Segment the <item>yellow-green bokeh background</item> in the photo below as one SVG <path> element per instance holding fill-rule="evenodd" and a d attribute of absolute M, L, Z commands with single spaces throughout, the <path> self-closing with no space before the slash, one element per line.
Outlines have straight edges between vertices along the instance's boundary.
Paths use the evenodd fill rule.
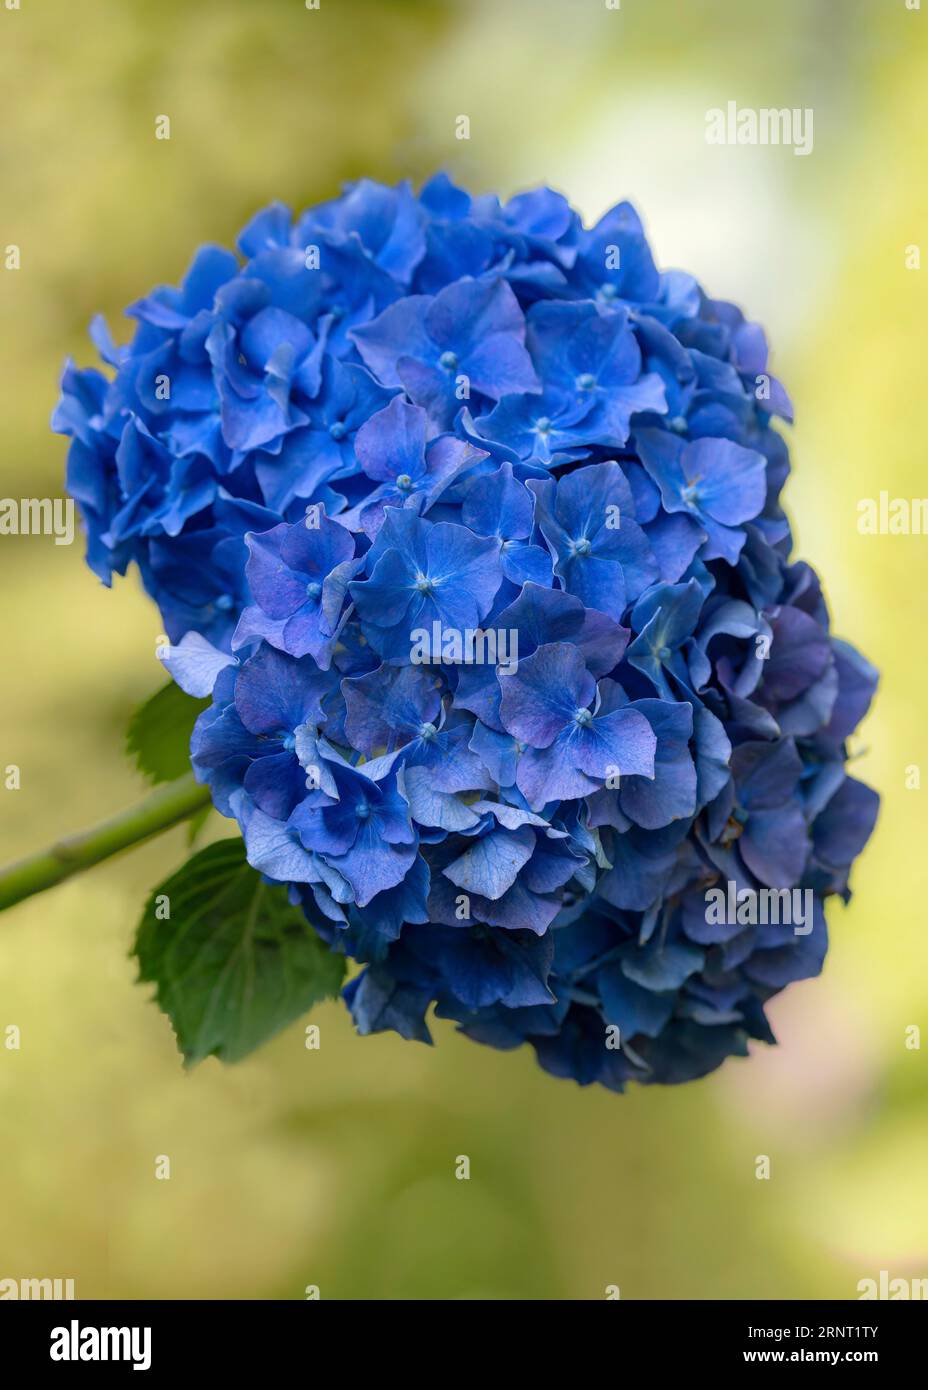
<path fill-rule="evenodd" d="M 275 0 L 23 0 L 17 12 L 0 3 L 0 246 L 21 246 L 22 270 L 0 274 L 0 495 L 60 494 L 65 444 L 47 430 L 61 358 L 90 362 L 85 324 L 100 309 L 118 329 L 122 307 L 155 283 L 177 280 L 197 242 L 225 241 L 272 196 L 302 207 L 361 173 L 392 180 L 444 167 L 477 190 L 510 193 L 543 180 L 565 191 L 589 217 L 629 195 L 645 216 L 660 265 L 682 265 L 765 323 L 798 413 L 787 498 L 800 553 L 823 571 L 835 622 L 884 672 L 879 701 L 855 742 L 860 773 L 884 794 L 879 830 L 855 871 L 853 905 L 830 909 L 833 944 L 823 978 L 791 989 L 771 1011 L 782 1044 L 686 1088 L 610 1094 L 547 1078 L 527 1051 L 505 1055 L 473 1045 L 439 1022 L 433 1050 L 388 1036 L 357 1039 L 340 1005 L 321 1009 L 322 1050 L 306 1051 L 299 1024 L 233 1071 L 213 1061 L 184 1076 L 166 1023 L 135 984 L 127 950 L 144 893 L 186 853 L 180 830 L 0 918 L 0 1025 L 21 1028 L 21 1050 L 0 1050 L 0 1277 L 74 1277 L 79 1297 L 298 1297 L 313 1283 L 329 1298 L 601 1298 L 612 1283 L 628 1298 L 852 1297 L 864 1276 L 928 1276 L 927 1050 L 905 1050 L 906 1026 L 928 1027 L 926 790 L 906 790 L 906 768 L 928 769 L 925 638 L 928 537 L 860 537 L 855 504 L 884 490 L 909 498 L 925 495 L 927 268 L 906 270 L 905 247 L 928 249 L 928 15 L 899 0 L 621 0 L 447 0 L 443 3 Z M 0 765 L 21 765 L 22 790 L 0 792 L 3 860 L 129 803 L 144 790 L 121 756 L 122 726 L 132 706 L 162 682 L 153 651 L 160 624 L 133 576 L 106 592 L 83 566 L 79 545 L 1 538 Z M 814 153 L 706 146 L 703 113 L 732 99 L 741 105 L 814 107 Z M 172 116 L 171 142 L 153 138 L 158 114 Z M 453 139 L 456 115 L 471 116 L 471 141 Z M 472 1180 L 454 1180 L 456 1155 L 470 1155 Z M 155 1181 L 155 1157 L 171 1156 L 172 1180 Z M 758 1154 L 771 1157 L 771 1180 L 754 1179 Z"/>

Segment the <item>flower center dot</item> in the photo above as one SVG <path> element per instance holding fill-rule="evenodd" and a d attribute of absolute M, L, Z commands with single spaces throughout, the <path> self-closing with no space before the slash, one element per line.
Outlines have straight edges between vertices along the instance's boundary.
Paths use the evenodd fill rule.
<path fill-rule="evenodd" d="M 419 737 L 425 741 L 429 741 L 437 736 L 437 728 L 432 722 L 424 722 L 420 725 L 419 732 Z"/>
<path fill-rule="evenodd" d="M 407 491 L 411 489 L 413 485 L 413 481 L 410 475 L 404 473 L 397 476 L 396 481 L 397 488 L 404 491 Z"/>
<path fill-rule="evenodd" d="M 579 375 L 576 379 L 575 383 L 578 389 L 585 391 L 591 391 L 596 385 L 596 377 L 591 373 L 587 372 Z"/>
<path fill-rule="evenodd" d="M 356 815 L 358 819 L 363 820 L 369 818 L 371 811 L 369 804 L 365 801 L 360 801 L 356 807 Z"/>
<path fill-rule="evenodd" d="M 608 299 L 613 299 L 617 297 L 618 291 L 616 285 L 611 282 L 604 282 L 600 288 L 600 293 L 603 298 Z"/>
<path fill-rule="evenodd" d="M 544 434 L 550 432 L 551 426 L 551 420 L 547 417 L 540 417 L 536 422 L 535 427 L 538 432 Z"/>
<path fill-rule="evenodd" d="M 442 353 L 439 359 L 439 363 L 441 367 L 448 371 L 454 370 L 458 364 L 458 359 L 456 354 L 452 351 L 447 351 Z"/>
<path fill-rule="evenodd" d="M 419 572 L 415 578 L 415 587 L 420 593 L 429 594 L 434 591 L 434 585 L 432 580 L 427 576 Z"/>
<path fill-rule="evenodd" d="M 308 597 L 316 597 L 321 593 L 322 585 L 317 581 L 310 581 L 306 586 L 306 593 Z"/>
<path fill-rule="evenodd" d="M 590 540 L 586 537 L 582 537 L 571 541 L 570 546 L 572 554 L 580 556 L 586 556 L 590 554 L 592 550 L 592 546 Z"/>
<path fill-rule="evenodd" d="M 230 611 L 234 606 L 234 598 L 229 594 L 222 594 L 216 598 L 214 607 L 221 611 Z"/>
<path fill-rule="evenodd" d="M 346 426 L 343 421 L 334 421 L 329 428 L 329 432 L 332 439 L 339 442 L 345 435 L 347 431 Z"/>
<path fill-rule="evenodd" d="M 575 723 L 583 727 L 588 727 L 592 722 L 593 717 L 591 712 L 587 709 L 583 708 L 578 708 L 575 712 L 573 718 Z"/>

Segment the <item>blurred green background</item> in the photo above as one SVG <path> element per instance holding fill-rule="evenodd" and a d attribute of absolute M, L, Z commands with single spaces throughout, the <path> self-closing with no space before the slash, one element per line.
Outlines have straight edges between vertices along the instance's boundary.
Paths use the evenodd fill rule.
<path fill-rule="evenodd" d="M 623 0 L 617 12 L 600 0 L 325 1 L 313 12 L 300 0 L 22 0 L 18 12 L 0 6 L 0 246 L 20 245 L 22 270 L 0 272 L 0 495 L 60 495 L 66 444 L 47 429 L 62 357 L 91 361 L 85 324 L 100 309 L 118 329 L 123 306 L 154 284 L 178 279 L 196 243 L 230 240 L 253 211 L 275 196 L 300 208 L 357 175 L 418 180 L 442 166 L 477 191 L 514 192 L 543 180 L 567 193 L 589 219 L 628 195 L 644 215 L 661 266 L 682 265 L 765 324 L 798 413 L 787 498 L 801 555 L 822 568 L 835 622 L 885 673 L 877 706 L 857 738 L 858 769 L 885 797 L 877 833 L 855 872 L 853 905 L 831 907 L 832 947 L 823 978 L 794 987 L 771 1008 L 780 1045 L 679 1090 L 585 1091 L 542 1074 L 528 1051 L 505 1055 L 469 1043 L 438 1022 L 433 1050 L 389 1036 L 357 1039 L 340 1005 L 318 1010 L 323 1047 L 307 1052 L 300 1024 L 233 1071 L 211 1061 L 185 1077 L 167 1024 L 135 983 L 127 952 L 144 893 L 185 856 L 180 830 L 0 918 L 0 1025 L 21 1028 L 21 1050 L 0 1049 L 0 1277 L 74 1277 L 78 1297 L 299 1297 L 314 1283 L 324 1298 L 599 1298 L 615 1283 L 625 1298 L 854 1297 L 861 1277 L 928 1275 L 926 1052 L 905 1049 L 906 1026 L 927 1028 L 925 790 L 906 790 L 906 767 L 928 768 L 925 723 L 926 537 L 858 535 L 858 498 L 924 495 L 926 269 L 906 270 L 905 247 L 928 249 L 926 14 L 898 1 Z M 0 790 L 4 860 L 132 802 L 144 789 L 120 753 L 128 711 L 163 681 L 154 651 L 160 623 L 133 575 L 107 593 L 83 566 L 80 542 L 1 538 L 0 763 L 22 766 L 21 791 Z M 704 112 L 731 99 L 743 105 L 814 107 L 814 153 L 705 145 Z M 171 141 L 154 140 L 155 116 L 171 116 Z M 454 139 L 456 115 L 471 116 L 471 141 Z M 155 1180 L 156 1156 L 171 1156 L 171 1181 Z M 471 1157 L 471 1181 L 453 1177 L 458 1154 Z M 758 1154 L 771 1157 L 771 1180 L 754 1179 Z"/>

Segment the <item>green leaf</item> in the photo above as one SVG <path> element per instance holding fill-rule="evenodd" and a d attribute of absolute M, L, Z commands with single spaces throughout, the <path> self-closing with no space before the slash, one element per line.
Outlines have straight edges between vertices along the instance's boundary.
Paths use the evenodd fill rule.
<path fill-rule="evenodd" d="M 172 680 L 136 710 L 131 717 L 126 731 L 126 751 L 142 773 L 153 783 L 175 780 L 190 769 L 189 743 L 194 724 L 200 712 L 209 706 L 210 700 L 189 696 Z"/>
<path fill-rule="evenodd" d="M 209 817 L 212 808 L 212 804 L 207 804 L 194 814 L 187 823 L 186 843 L 188 848 L 192 848 L 198 838 L 203 827 Z"/>
<path fill-rule="evenodd" d="M 301 910 L 289 904 L 285 886 L 268 884 L 246 861 L 243 841 L 239 838 L 222 840 L 200 851 L 151 894 L 138 928 L 134 951 L 140 967 L 140 980 L 155 984 L 157 1001 L 169 1018 L 188 1067 L 213 1054 L 225 1062 L 238 1061 L 325 998 L 337 995 L 344 975 L 345 959 L 331 951 L 308 924 Z"/>

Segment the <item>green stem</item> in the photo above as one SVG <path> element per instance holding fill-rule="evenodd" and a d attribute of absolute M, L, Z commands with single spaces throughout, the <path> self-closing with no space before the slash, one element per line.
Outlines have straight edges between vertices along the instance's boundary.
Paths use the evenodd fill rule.
<path fill-rule="evenodd" d="M 139 803 L 91 829 L 63 839 L 41 852 L 0 869 L 0 911 L 36 893 L 43 891 L 80 872 L 187 819 L 210 802 L 209 789 L 196 782 L 192 772 L 172 782 L 160 787 Z"/>

